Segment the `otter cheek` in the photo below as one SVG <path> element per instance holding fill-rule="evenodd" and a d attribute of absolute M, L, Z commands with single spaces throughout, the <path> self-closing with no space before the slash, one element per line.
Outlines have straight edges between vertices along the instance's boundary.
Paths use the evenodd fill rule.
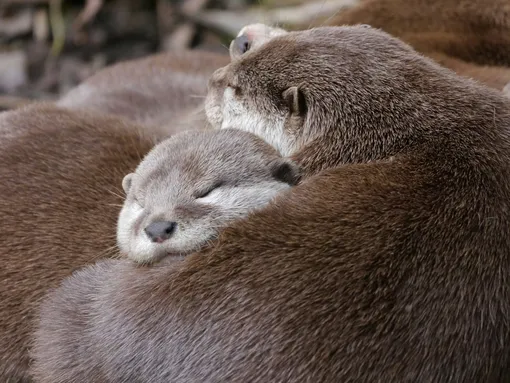
<path fill-rule="evenodd" d="M 218 222 L 213 222 L 203 219 L 195 222 L 190 225 L 183 225 L 182 230 L 178 231 L 172 241 L 168 243 L 167 253 L 172 254 L 181 254 L 183 255 L 188 254 L 201 248 L 214 238 L 218 229 Z"/>
<path fill-rule="evenodd" d="M 132 227 L 136 218 L 136 213 L 135 215 L 132 208 L 131 210 L 128 206 L 124 205 L 119 215 L 117 226 L 117 231 L 116 235 L 117 239 L 117 244 L 120 250 L 125 253 L 129 252 L 129 245 L 132 234 Z"/>
<path fill-rule="evenodd" d="M 121 251 L 126 253 L 131 251 L 132 244 L 136 239 L 137 234 L 136 229 L 137 224 L 143 219 L 144 209 L 135 203 L 125 203 L 123 206 L 119 215 L 117 226 L 117 243 Z"/>
<path fill-rule="evenodd" d="M 205 104 L 205 108 L 206 116 L 209 122 L 214 128 L 218 129 L 221 127 L 223 120 L 223 115 L 222 111 L 221 98 L 219 95 L 218 89 L 215 87 L 210 89 L 206 97 Z"/>
<path fill-rule="evenodd" d="M 285 133 L 284 124 L 285 126 L 285 117 L 276 111 L 274 113 L 258 111 L 255 106 L 248 102 L 244 103 L 237 98 L 233 89 L 226 87 L 223 97 L 223 120 L 221 128 L 229 128 L 240 129 L 255 134 L 270 144 L 284 156 L 287 156 L 291 148 L 289 140 Z"/>
<path fill-rule="evenodd" d="M 231 216 L 235 218 L 236 214 L 239 217 L 247 215 L 250 211 L 261 208 L 268 204 L 278 193 L 289 188 L 288 184 L 282 182 L 269 181 L 260 183 L 250 186 L 237 188 L 231 192 L 229 196 L 225 196 L 225 201 L 228 201 L 228 204 L 224 204 L 224 208 L 227 212 L 230 208 L 232 211 Z"/>

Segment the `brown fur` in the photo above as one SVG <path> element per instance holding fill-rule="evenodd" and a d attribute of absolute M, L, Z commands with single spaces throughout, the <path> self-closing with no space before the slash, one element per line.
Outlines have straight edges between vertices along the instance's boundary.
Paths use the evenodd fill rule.
<path fill-rule="evenodd" d="M 239 98 L 259 111 L 287 115 L 285 140 L 299 135 L 302 145 L 293 156 L 307 169 L 309 178 L 277 199 L 272 205 L 225 230 L 215 248 L 189 256 L 186 260 L 151 268 L 137 268 L 126 261 L 106 261 L 75 273 L 44 302 L 36 338 L 34 371 L 40 382 L 108 382 L 131 381 L 170 382 L 506 382 L 510 376 L 510 201 L 510 102 L 498 92 L 455 75 L 382 32 L 361 28 L 326 28 L 279 36 L 218 72 L 211 84 L 211 92 L 230 84 Z M 289 106 L 286 90 L 297 86 L 302 100 L 298 117 Z"/>
<path fill-rule="evenodd" d="M 135 169 L 141 158 L 152 146 L 154 137 L 146 129 L 115 118 L 77 112 L 73 113 L 47 106 L 38 106 L 0 114 L 0 165 L 0 193 L 2 197 L 0 204 L 0 256 L 2 263 L 0 270 L 0 381 L 27 381 L 29 336 L 32 331 L 34 310 L 39 300 L 49 288 L 54 287 L 74 270 L 84 265 L 114 254 L 116 220 L 122 201 L 121 181 L 124 175 Z"/>
<path fill-rule="evenodd" d="M 361 0 L 359 5 L 343 11 L 326 22 L 330 25 L 351 25 L 363 23 L 376 28 L 380 28 L 412 45 L 415 49 L 435 59 L 440 63 L 462 75 L 476 79 L 487 85 L 501 90 L 510 80 L 510 3 L 506 0 Z"/>
<path fill-rule="evenodd" d="M 84 109 L 96 112 L 114 114 L 133 122 L 153 127 L 158 127 L 167 134 L 182 130 L 182 125 L 195 125 L 201 127 L 207 124 L 203 110 L 203 100 L 207 91 L 207 81 L 214 70 L 229 63 L 228 54 L 222 55 L 200 51 L 182 51 L 177 53 L 165 53 L 115 64 L 102 70 L 71 91 L 60 100 L 57 105 L 75 110 Z"/>
<path fill-rule="evenodd" d="M 203 96 L 206 91 L 208 75 L 216 68 L 229 62 L 228 56 L 195 51 L 164 54 L 118 64 L 100 71 L 64 97 L 59 104 L 74 110 L 77 114 L 43 104 L 0 115 L 0 214 L 3 218 L 0 224 L 0 255 L 4 262 L 0 272 L 0 380 L 20 381 L 28 379 L 28 337 L 32 329 L 33 308 L 48 289 L 55 286 L 75 269 L 101 258 L 115 254 L 115 227 L 122 200 L 121 178 L 136 168 L 142 156 L 157 142 L 177 131 L 206 128 L 203 110 Z M 145 125 L 132 125 L 134 121 Z"/>

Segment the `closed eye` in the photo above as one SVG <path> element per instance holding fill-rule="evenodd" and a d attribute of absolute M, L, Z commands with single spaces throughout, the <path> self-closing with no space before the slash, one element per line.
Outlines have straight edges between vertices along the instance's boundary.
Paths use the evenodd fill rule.
<path fill-rule="evenodd" d="M 195 194 L 195 198 L 198 199 L 207 197 L 209 194 L 223 185 L 223 182 L 218 182 L 214 184 L 209 188 Z"/>

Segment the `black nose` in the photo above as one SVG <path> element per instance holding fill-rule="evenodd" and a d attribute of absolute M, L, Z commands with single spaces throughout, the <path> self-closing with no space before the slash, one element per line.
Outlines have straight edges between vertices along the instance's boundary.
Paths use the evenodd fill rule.
<path fill-rule="evenodd" d="M 176 227 L 176 223 L 168 221 L 162 221 L 160 222 L 154 222 L 147 226 L 144 230 L 148 237 L 154 242 L 160 243 L 170 238 Z"/>
<path fill-rule="evenodd" d="M 233 41 L 232 52 L 235 56 L 239 56 L 245 53 L 250 49 L 251 45 L 249 38 L 245 35 L 240 35 L 242 36 L 239 36 Z"/>

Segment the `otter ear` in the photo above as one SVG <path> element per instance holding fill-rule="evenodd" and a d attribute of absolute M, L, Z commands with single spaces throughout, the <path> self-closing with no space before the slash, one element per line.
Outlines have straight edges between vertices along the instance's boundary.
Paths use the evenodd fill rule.
<path fill-rule="evenodd" d="M 296 115 L 303 116 L 306 112 L 306 101 L 304 95 L 301 90 L 297 86 L 293 86 L 284 91 L 282 95 L 283 99 L 289 108 L 291 112 L 291 114 Z"/>
<path fill-rule="evenodd" d="M 134 173 L 129 173 L 124 177 L 122 181 L 122 185 L 123 189 L 127 196 L 132 185 L 132 179 L 134 175 Z"/>
<path fill-rule="evenodd" d="M 270 168 L 272 176 L 277 180 L 288 184 L 292 186 L 297 185 L 301 178 L 301 172 L 298 166 L 288 158 L 279 158 L 270 163 Z"/>

